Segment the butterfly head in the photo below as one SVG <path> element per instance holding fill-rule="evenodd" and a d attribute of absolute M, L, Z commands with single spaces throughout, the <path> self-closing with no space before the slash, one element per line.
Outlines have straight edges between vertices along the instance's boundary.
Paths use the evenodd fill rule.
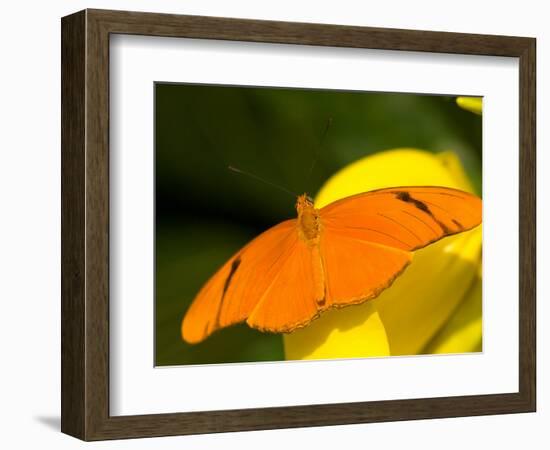
<path fill-rule="evenodd" d="M 309 209 L 314 208 L 314 201 L 308 194 L 304 193 L 304 194 L 298 196 L 297 199 L 296 203 L 296 207 L 298 214 L 299 214 L 305 210 Z"/>

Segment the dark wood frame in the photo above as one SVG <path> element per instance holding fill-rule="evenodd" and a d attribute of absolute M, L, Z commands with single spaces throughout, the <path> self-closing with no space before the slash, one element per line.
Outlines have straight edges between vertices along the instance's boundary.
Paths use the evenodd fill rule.
<path fill-rule="evenodd" d="M 535 265 L 536 219 L 535 192 L 535 64 L 536 42 L 534 38 L 497 36 L 251 20 L 98 10 L 87 10 L 62 18 L 62 369 L 62 431 L 84 440 L 93 440 L 313 426 L 525 412 L 536 411 Z M 519 148 L 520 170 L 519 350 L 519 392 L 501 394 L 266 408 L 238 410 L 126 416 L 109 416 L 109 46 L 109 35 L 113 33 L 343 47 L 481 55 L 519 57 L 520 75 L 520 133 Z"/>

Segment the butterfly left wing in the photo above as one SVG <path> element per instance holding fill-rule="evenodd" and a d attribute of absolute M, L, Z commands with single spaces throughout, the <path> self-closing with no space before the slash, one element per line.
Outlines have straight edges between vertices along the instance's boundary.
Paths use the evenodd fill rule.
<path fill-rule="evenodd" d="M 400 187 L 373 191 L 345 198 L 330 204 L 320 210 L 324 231 L 319 244 L 324 267 L 327 296 L 327 307 L 342 306 L 361 302 L 375 297 L 392 283 L 411 261 L 413 251 L 447 236 L 471 229 L 481 223 L 481 200 L 475 196 L 459 190 L 439 187 Z"/>
<path fill-rule="evenodd" d="M 218 329 L 246 320 L 248 325 L 261 331 L 286 332 L 308 323 L 318 315 L 318 300 L 323 300 L 324 288 L 321 262 L 318 252 L 299 239 L 296 229 L 296 220 L 289 220 L 269 229 L 251 242 L 225 263 L 200 290 L 186 314 L 182 323 L 182 338 L 189 343 L 199 343 Z"/>
<path fill-rule="evenodd" d="M 323 269 L 318 248 L 309 245 L 301 239 L 297 239 L 291 253 L 273 279 L 268 289 L 263 293 L 256 306 L 251 312 L 246 321 L 249 326 L 260 330 L 280 333 L 292 331 L 297 328 L 307 325 L 310 321 L 317 317 L 325 305 L 325 289 Z"/>
<path fill-rule="evenodd" d="M 183 339 L 190 343 L 198 343 L 219 329 L 245 320 L 256 306 L 259 300 L 268 288 L 287 260 L 293 252 L 296 245 L 297 237 L 295 230 L 297 220 L 288 220 L 269 229 L 257 237 L 234 255 L 207 281 L 195 297 L 182 322 L 181 331 Z"/>

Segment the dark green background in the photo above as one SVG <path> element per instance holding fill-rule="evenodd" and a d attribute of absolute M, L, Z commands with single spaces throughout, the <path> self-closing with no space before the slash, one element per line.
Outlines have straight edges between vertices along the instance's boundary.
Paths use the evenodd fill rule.
<path fill-rule="evenodd" d="M 235 251 L 266 228 L 295 215 L 293 196 L 247 177 L 230 172 L 227 167 L 231 165 L 283 186 L 296 193 L 308 192 L 313 196 L 328 177 L 351 162 L 370 154 L 397 147 L 415 147 L 436 152 L 452 149 L 459 155 L 478 191 L 481 185 L 481 117 L 458 108 L 454 97 L 405 94 L 388 94 L 323 90 L 234 87 L 156 83 L 155 88 L 156 217 L 156 350 L 155 365 L 170 365 L 282 360 L 284 356 L 281 336 L 261 333 L 241 325 L 219 331 L 199 345 L 188 345 L 180 339 L 180 324 L 186 309 L 201 286 Z M 310 177 L 308 172 L 317 154 L 317 161 Z M 331 123 L 326 135 L 324 131 L 329 118 Z"/>

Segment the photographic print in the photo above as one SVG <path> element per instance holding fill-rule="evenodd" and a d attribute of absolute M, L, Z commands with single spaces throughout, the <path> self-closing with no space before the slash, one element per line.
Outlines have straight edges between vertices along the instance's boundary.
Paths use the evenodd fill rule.
<path fill-rule="evenodd" d="M 527 412 L 536 411 L 536 220 L 535 158 L 536 39 L 519 37 L 87 9 L 61 19 L 62 256 L 61 261 L 61 431 L 86 441 Z M 232 378 L 232 390 L 219 380 Z M 346 383 L 326 383 L 327 379 L 346 379 Z M 504 197 L 509 208 L 498 207 Z"/>
<path fill-rule="evenodd" d="M 155 366 L 470 353 L 482 351 L 482 198 L 482 99 L 474 97 L 307 89 L 163 83 L 155 83 Z"/>

